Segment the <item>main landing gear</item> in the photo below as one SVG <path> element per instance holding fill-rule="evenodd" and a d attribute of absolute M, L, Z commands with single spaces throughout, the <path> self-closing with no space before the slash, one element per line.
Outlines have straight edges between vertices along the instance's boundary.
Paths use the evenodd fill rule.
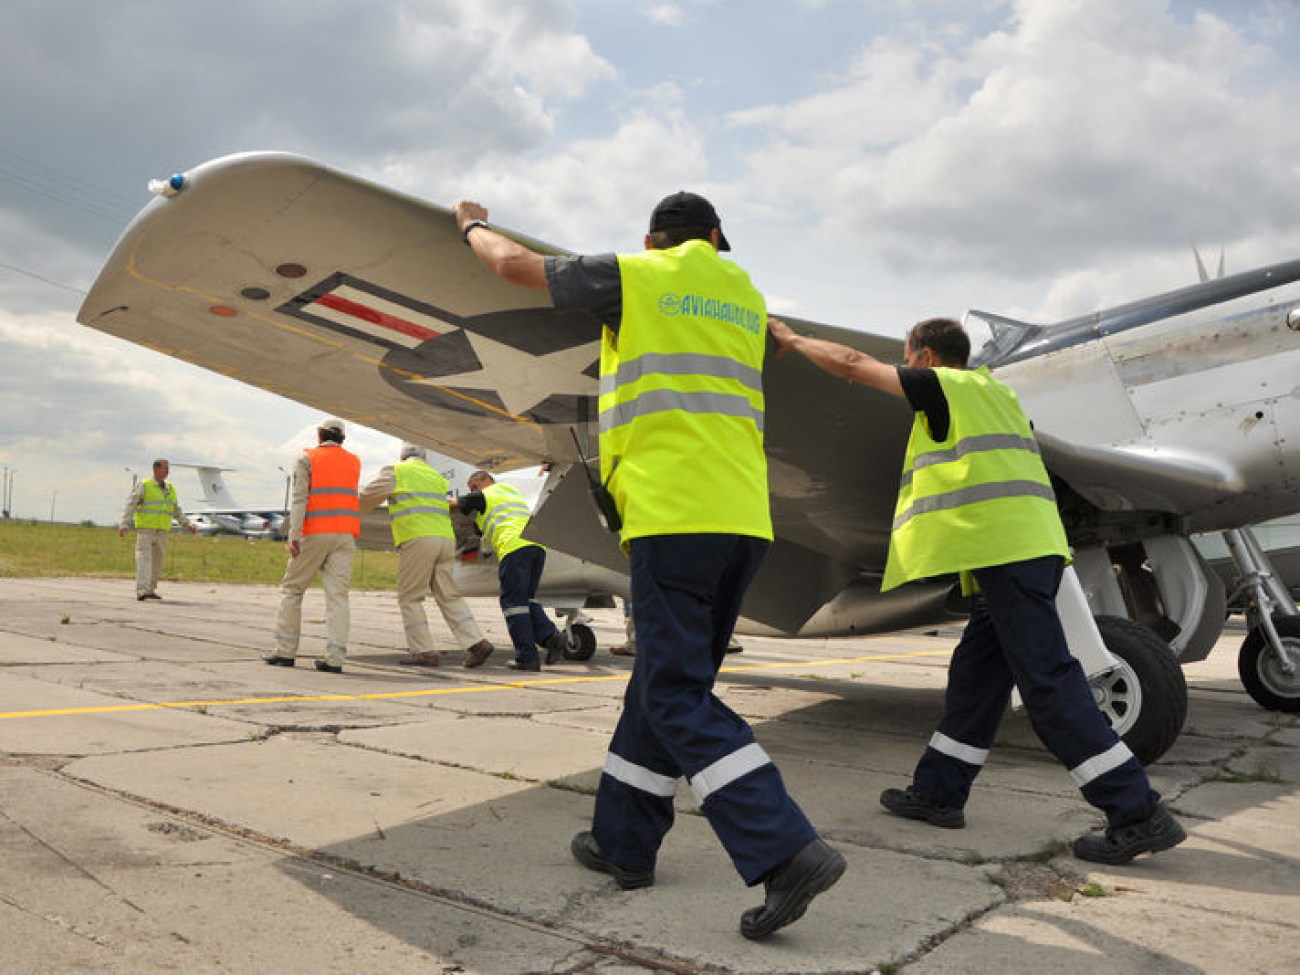
<path fill-rule="evenodd" d="M 1171 747 L 1179 736 L 1186 718 L 1188 705 L 1187 689 L 1181 666 L 1166 643 L 1147 627 L 1123 617 L 1097 615 L 1096 623 L 1104 644 L 1117 661 L 1116 667 L 1091 679 L 1090 684 L 1098 706 L 1113 728 L 1143 765 L 1152 764 Z"/>

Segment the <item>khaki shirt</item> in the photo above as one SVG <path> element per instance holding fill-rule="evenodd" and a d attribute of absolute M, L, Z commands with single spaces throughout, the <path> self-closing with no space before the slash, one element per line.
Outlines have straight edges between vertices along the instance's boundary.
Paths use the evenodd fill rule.
<path fill-rule="evenodd" d="M 360 511 L 365 512 L 373 510 L 396 491 L 396 477 L 394 465 L 385 465 L 379 472 L 361 491 L 359 497 Z"/>
<path fill-rule="evenodd" d="M 305 450 L 299 453 L 293 470 L 291 502 L 289 516 L 289 528 L 287 541 L 303 541 L 303 527 L 310 490 L 311 474 L 311 462 L 308 454 Z"/>

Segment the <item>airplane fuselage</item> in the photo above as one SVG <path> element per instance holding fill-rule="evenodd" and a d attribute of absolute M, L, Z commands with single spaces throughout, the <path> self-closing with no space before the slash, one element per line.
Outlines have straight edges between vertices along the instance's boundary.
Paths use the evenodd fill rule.
<path fill-rule="evenodd" d="M 996 374 L 1015 389 L 1038 430 L 1074 443 L 1114 448 L 1134 455 L 1218 475 L 1219 485 L 1179 512 L 1192 532 L 1221 530 L 1283 516 L 1300 509 L 1300 282 L 1110 332 L 1076 335 L 1076 340 L 996 368 Z"/>

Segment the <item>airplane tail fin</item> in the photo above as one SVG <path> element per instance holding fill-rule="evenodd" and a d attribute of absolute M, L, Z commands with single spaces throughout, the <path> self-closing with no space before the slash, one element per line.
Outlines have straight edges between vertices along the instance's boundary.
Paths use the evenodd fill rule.
<path fill-rule="evenodd" d="M 1194 243 L 1192 247 L 1198 274 L 1198 279 L 1202 283 L 1212 280 L 1203 262 L 1198 249 Z M 1221 246 L 1216 274 L 1212 278 L 1216 279 L 1224 277 L 1225 273 L 1225 248 Z"/>
<path fill-rule="evenodd" d="M 210 508 L 231 510 L 239 508 L 223 479 L 223 472 L 231 469 L 210 465 L 173 463 L 172 467 L 188 467 L 195 470 L 203 495 L 205 505 Z"/>

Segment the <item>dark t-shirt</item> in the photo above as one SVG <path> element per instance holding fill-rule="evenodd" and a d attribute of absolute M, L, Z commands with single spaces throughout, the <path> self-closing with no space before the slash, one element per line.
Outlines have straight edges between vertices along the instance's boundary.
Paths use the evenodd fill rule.
<path fill-rule="evenodd" d="M 549 256 L 545 258 L 544 267 L 550 296 L 557 309 L 583 308 L 592 311 L 600 322 L 617 334 L 621 323 L 622 305 L 621 277 L 616 254 L 609 253 L 589 256 Z"/>
<path fill-rule="evenodd" d="M 461 512 L 472 519 L 476 515 L 486 513 L 486 501 L 482 492 L 474 491 L 458 497 L 458 507 Z"/>
<path fill-rule="evenodd" d="M 950 423 L 949 403 L 934 369 L 899 366 L 898 376 L 907 400 L 915 412 L 925 414 L 931 439 L 941 442 L 948 438 Z"/>

